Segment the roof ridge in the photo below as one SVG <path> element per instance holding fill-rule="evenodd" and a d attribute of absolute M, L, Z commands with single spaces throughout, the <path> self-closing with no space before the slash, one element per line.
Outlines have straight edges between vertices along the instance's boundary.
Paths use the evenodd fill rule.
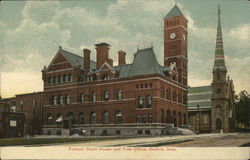
<path fill-rule="evenodd" d="M 63 49 L 61 49 L 62 51 L 73 55 L 76 56 L 83 58 L 83 57 L 74 53 L 67 51 Z"/>

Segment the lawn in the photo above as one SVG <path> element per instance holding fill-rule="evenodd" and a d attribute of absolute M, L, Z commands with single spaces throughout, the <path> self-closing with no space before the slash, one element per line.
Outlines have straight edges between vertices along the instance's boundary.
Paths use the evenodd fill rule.
<path fill-rule="evenodd" d="M 84 138 L 10 138 L 0 139 L 0 146 L 10 146 L 27 145 L 31 145 L 48 144 L 62 143 L 73 142 L 83 142 L 100 140 L 102 141 L 106 140 L 121 139 L 125 139 L 129 137 L 124 138 L 126 137 L 86 137 Z"/>

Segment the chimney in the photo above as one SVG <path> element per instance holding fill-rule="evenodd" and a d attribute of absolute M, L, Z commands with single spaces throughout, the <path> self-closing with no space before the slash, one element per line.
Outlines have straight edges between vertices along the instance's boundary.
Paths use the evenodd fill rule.
<path fill-rule="evenodd" d="M 124 51 L 120 50 L 118 53 L 118 65 L 121 65 L 126 64 L 126 58 L 125 60 L 126 54 Z"/>
<path fill-rule="evenodd" d="M 85 48 L 84 50 L 83 48 L 84 58 L 84 68 L 85 70 L 89 70 L 90 68 L 90 53 L 91 51 L 89 49 Z"/>
<path fill-rule="evenodd" d="M 101 67 L 105 61 L 107 61 L 109 59 L 108 50 L 109 52 L 109 47 L 110 45 L 106 43 L 98 43 L 100 44 L 95 44 L 96 48 L 96 53 L 97 51 L 96 58 L 96 66 L 98 69 L 101 68 Z"/>

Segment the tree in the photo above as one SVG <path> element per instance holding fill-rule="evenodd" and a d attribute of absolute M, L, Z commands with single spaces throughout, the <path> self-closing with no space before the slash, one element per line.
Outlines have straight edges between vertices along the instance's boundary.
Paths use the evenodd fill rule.
<path fill-rule="evenodd" d="M 235 96 L 236 102 L 235 108 L 236 110 L 236 121 L 239 123 L 244 124 L 244 125 L 249 127 L 250 125 L 250 97 L 247 91 L 244 90 L 239 93 L 239 94 Z"/>

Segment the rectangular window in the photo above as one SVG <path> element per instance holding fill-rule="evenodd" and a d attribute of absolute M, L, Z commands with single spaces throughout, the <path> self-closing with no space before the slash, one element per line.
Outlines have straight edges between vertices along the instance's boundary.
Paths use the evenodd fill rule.
<path fill-rule="evenodd" d="M 207 114 L 205 114 L 204 117 L 204 125 L 208 125 L 208 120 L 209 118 Z"/>

